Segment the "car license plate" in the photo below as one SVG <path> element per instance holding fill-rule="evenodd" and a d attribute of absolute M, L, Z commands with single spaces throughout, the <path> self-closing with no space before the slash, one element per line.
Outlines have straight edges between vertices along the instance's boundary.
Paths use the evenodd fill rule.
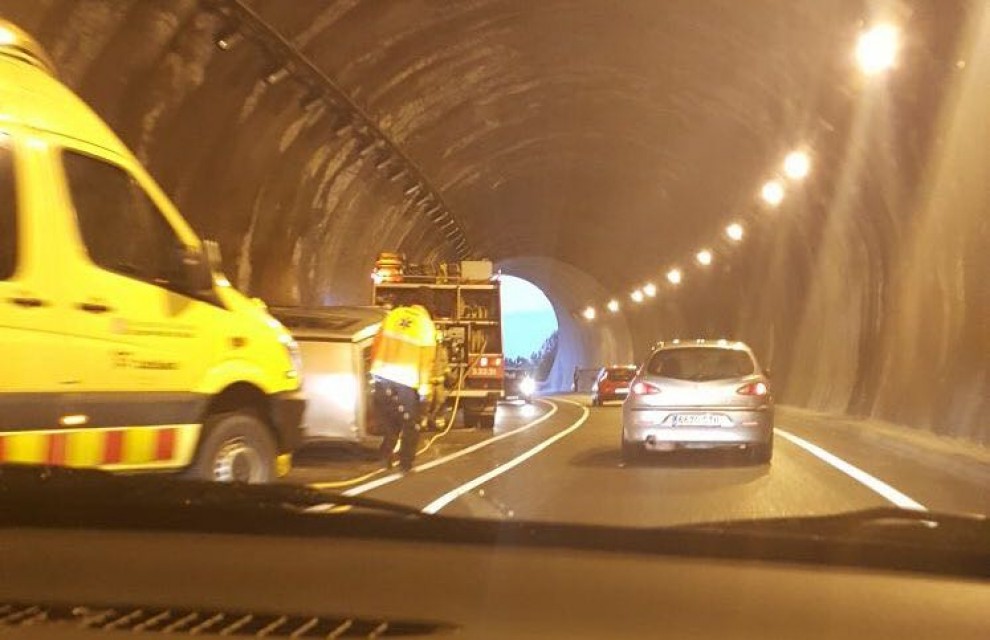
<path fill-rule="evenodd" d="M 623 388 L 617 388 L 616 391 L 617 394 L 628 394 L 630 388 L 626 387 L 621 387 Z"/>
<path fill-rule="evenodd" d="M 727 421 L 727 417 L 716 414 L 680 414 L 675 416 L 674 424 L 677 426 L 724 426 Z"/>

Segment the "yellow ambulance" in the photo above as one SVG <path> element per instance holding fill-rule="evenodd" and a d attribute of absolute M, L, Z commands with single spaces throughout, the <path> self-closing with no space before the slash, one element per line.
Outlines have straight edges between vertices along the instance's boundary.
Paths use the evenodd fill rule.
<path fill-rule="evenodd" d="M 220 273 L 215 245 L 200 240 L 145 170 L 107 125 L 56 77 L 54 66 L 38 44 L 17 27 L 0 19 L 0 464 L 19 463 L 93 467 L 116 471 L 171 471 L 202 479 L 265 482 L 288 470 L 292 450 L 300 443 L 304 400 L 300 389 L 298 349 L 290 334 L 260 304 L 238 293 Z"/>

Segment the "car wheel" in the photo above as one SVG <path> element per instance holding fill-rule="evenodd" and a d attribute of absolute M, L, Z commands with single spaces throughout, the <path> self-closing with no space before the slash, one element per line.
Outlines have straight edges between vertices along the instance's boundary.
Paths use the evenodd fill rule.
<path fill-rule="evenodd" d="M 479 426 L 483 429 L 490 430 L 494 429 L 495 423 L 495 415 L 482 414 L 477 418 Z"/>
<path fill-rule="evenodd" d="M 238 411 L 211 416 L 204 425 L 204 438 L 201 442 L 194 461 L 186 475 L 194 479 L 229 482 L 265 483 L 273 481 L 276 474 L 276 444 L 267 426 L 256 416 L 248 412 Z"/>
<path fill-rule="evenodd" d="M 771 439 L 768 443 L 764 443 L 751 446 L 749 450 L 751 460 L 758 464 L 769 464 L 771 461 L 773 453 L 773 440 Z"/>

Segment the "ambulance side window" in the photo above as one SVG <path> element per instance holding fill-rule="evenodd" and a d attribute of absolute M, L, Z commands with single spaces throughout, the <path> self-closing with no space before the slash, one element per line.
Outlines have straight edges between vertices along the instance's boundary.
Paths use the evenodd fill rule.
<path fill-rule="evenodd" d="M 7 280 L 14 274 L 17 264 L 17 234 L 18 230 L 16 204 L 15 177 L 13 167 L 13 153 L 8 140 L 0 133 L 0 280 Z"/>
<path fill-rule="evenodd" d="M 92 157 L 66 150 L 63 154 L 63 163 L 83 242 L 90 257 L 95 264 L 107 270 L 162 286 L 178 283 L 182 273 L 180 241 L 162 214 L 136 181 L 121 168 Z"/>

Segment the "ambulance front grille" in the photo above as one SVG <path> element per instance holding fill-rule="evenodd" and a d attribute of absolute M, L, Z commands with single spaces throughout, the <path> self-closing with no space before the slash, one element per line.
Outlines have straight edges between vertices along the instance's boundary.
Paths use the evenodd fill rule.
<path fill-rule="evenodd" d="M 424 636 L 455 631 L 455 626 L 443 623 L 339 616 L 311 616 L 287 614 L 238 612 L 173 608 L 129 606 L 68 606 L 34 603 L 0 603 L 0 628 L 56 625 L 112 632 L 140 632 L 158 634 L 168 634 L 271 638 L 384 638 Z"/>

